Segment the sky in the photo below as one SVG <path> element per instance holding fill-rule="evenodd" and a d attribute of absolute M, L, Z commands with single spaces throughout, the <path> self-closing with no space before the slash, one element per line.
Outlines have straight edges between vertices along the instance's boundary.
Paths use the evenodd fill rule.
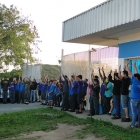
<path fill-rule="evenodd" d="M 41 60 L 43 64 L 58 64 L 58 59 L 61 59 L 61 50 L 64 49 L 64 55 L 65 55 L 78 52 L 87 51 L 89 47 L 89 45 L 76 44 L 70 43 L 66 43 L 62 42 L 62 22 L 74 16 L 91 8 L 105 1 L 106 0 L 0 0 L 0 4 L 4 4 L 7 6 L 13 5 L 17 7 L 19 11 L 21 11 L 23 15 L 28 16 L 29 16 L 29 19 L 33 20 L 35 25 L 38 30 L 40 38 L 42 42 L 38 45 L 41 50 L 42 51 L 37 54 L 35 54 L 35 57 Z M 93 46 L 96 47 L 98 46 Z"/>

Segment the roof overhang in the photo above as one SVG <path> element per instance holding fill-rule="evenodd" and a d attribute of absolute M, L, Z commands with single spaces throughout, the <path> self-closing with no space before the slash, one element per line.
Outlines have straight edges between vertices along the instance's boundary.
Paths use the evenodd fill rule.
<path fill-rule="evenodd" d="M 138 0 L 113 0 L 109 0 L 104 3 L 93 8 L 70 19 L 66 21 L 63 22 L 63 34 L 62 41 L 65 42 L 78 43 L 85 44 L 89 44 L 107 46 L 118 46 L 119 42 L 119 38 L 123 36 L 140 32 L 140 1 Z M 122 4 L 121 9 L 119 8 L 120 4 Z M 134 5 L 133 6 L 133 7 L 130 6 Z"/>

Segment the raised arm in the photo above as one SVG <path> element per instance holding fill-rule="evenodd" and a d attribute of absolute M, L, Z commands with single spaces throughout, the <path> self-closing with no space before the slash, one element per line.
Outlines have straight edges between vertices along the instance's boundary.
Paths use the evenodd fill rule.
<path fill-rule="evenodd" d="M 104 73 L 104 68 L 102 66 L 103 77 L 106 78 L 105 71 Z"/>
<path fill-rule="evenodd" d="M 135 74 L 138 74 L 138 70 L 136 66 L 136 61 L 133 65 L 135 70 Z"/>
<path fill-rule="evenodd" d="M 91 79 L 93 82 L 95 78 L 94 73 L 94 69 L 92 69 L 91 78 Z"/>
<path fill-rule="evenodd" d="M 126 69 L 128 72 L 129 77 L 132 78 L 132 73 L 129 68 L 129 63 L 126 63 L 125 65 Z"/>
<path fill-rule="evenodd" d="M 119 69 L 118 75 L 120 79 L 122 79 L 121 72 L 121 66 L 120 64 Z"/>
<path fill-rule="evenodd" d="M 103 81 L 103 76 L 102 76 L 100 68 L 99 69 L 99 75 Z"/>

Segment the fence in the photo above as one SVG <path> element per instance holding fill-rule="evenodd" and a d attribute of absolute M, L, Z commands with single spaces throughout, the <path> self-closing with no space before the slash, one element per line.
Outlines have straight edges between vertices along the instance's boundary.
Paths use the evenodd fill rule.
<path fill-rule="evenodd" d="M 63 73 L 69 76 L 69 77 L 74 73 L 83 75 L 83 78 L 89 78 L 88 76 L 92 69 L 94 69 L 96 75 L 100 75 L 98 73 L 98 68 L 100 67 L 104 67 L 106 75 L 108 75 L 111 69 L 112 70 L 118 69 L 118 48 L 116 47 L 108 47 L 106 48 L 101 48 L 96 50 L 98 51 L 94 52 L 90 51 L 91 52 L 85 51 L 87 52 L 83 52 L 72 54 L 67 55 L 63 56 L 62 61 L 62 69 Z M 88 54 L 89 52 L 91 57 L 88 61 L 88 59 L 89 54 Z M 90 61 L 90 66 L 89 63 L 89 62 Z M 89 69 L 88 66 L 90 67 Z"/>

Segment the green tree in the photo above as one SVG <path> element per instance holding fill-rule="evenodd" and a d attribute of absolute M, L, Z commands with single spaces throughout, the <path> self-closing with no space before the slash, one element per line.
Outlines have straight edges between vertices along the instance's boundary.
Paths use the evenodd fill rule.
<path fill-rule="evenodd" d="M 33 21 L 29 20 L 28 17 L 23 16 L 18 10 L 17 8 L 12 5 L 8 9 L 5 5 L 1 5 L 0 3 L 0 65 L 2 70 L 6 66 L 12 65 L 15 66 L 15 67 L 20 65 L 21 66 L 24 62 L 25 64 L 25 60 L 28 59 L 30 63 L 34 62 L 34 59 L 32 55 L 32 50 L 38 48 L 36 49 L 40 49 L 38 47 L 39 41 L 40 43 L 38 32 L 36 28 L 33 24 Z"/>

